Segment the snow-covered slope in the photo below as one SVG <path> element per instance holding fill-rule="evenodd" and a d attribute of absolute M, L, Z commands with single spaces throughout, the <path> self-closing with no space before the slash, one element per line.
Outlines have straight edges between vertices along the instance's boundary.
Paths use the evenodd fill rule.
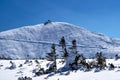
<path fill-rule="evenodd" d="M 118 39 L 116 39 L 110 38 L 104 35 L 99 33 L 95 33 L 85 29 L 68 23 L 62 22 L 52 22 L 48 24 L 47 25 L 41 24 L 31 26 L 27 26 L 20 28 L 15 29 L 2 32 L 0 32 L 0 56 L 10 57 L 14 59 L 18 58 L 22 59 L 26 58 L 29 53 L 29 57 L 32 58 L 44 57 L 47 52 L 50 52 L 50 49 L 51 43 L 55 43 L 57 47 L 57 53 L 60 54 L 61 49 L 59 45 L 58 44 L 61 37 L 64 36 L 66 40 L 68 46 L 70 46 L 73 39 L 76 39 L 77 41 L 78 49 L 79 53 L 83 53 L 86 57 L 90 57 L 94 56 L 94 54 L 98 51 L 102 51 L 108 58 L 108 56 L 110 57 L 116 54 L 116 53 L 120 53 L 120 40 Z"/>

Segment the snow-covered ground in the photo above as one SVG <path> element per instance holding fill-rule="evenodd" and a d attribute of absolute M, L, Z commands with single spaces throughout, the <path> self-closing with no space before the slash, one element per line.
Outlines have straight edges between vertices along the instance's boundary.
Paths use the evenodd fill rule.
<path fill-rule="evenodd" d="M 115 70 L 110 70 L 106 69 L 99 72 L 94 72 L 94 69 L 91 69 L 93 70 L 87 72 L 81 71 L 79 70 L 75 72 L 76 71 L 71 72 L 73 71 L 70 71 L 70 74 L 67 75 L 67 72 L 59 73 L 55 74 L 51 73 L 52 74 L 47 74 L 36 77 L 33 76 L 36 74 L 32 73 L 32 70 L 37 68 L 39 66 L 35 66 L 38 64 L 34 61 L 36 60 L 30 60 L 33 62 L 31 63 L 24 64 L 25 63 L 25 60 L 0 60 L 0 80 L 16 80 L 19 78 L 17 77 L 22 77 L 27 76 L 32 78 L 32 80 L 120 80 L 120 67 L 119 69 L 120 64 L 120 60 L 115 61 L 114 59 L 108 59 L 106 60 L 107 64 L 112 63 L 118 68 L 113 69 Z M 38 60 L 40 63 L 42 68 L 43 68 L 47 69 L 46 65 L 50 62 L 46 60 Z M 7 69 L 11 66 L 10 61 L 11 61 L 16 64 L 16 68 L 11 70 L 9 69 Z M 57 60 L 57 67 L 59 68 L 63 66 L 65 65 L 59 62 L 62 60 Z M 24 65 L 21 67 L 19 67 L 20 64 L 22 64 Z M 88 61 L 90 61 L 89 59 Z"/>

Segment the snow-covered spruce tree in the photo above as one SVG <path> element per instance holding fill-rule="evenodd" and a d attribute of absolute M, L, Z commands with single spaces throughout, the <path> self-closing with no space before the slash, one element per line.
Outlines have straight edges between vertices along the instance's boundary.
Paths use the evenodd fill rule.
<path fill-rule="evenodd" d="M 51 52 L 49 54 L 48 52 L 46 58 L 47 60 L 52 62 L 52 64 L 50 64 L 49 69 L 46 70 L 46 73 L 55 72 L 56 74 L 57 70 L 57 66 L 56 61 L 57 56 L 55 46 L 55 44 L 52 44 L 51 48 Z"/>
<path fill-rule="evenodd" d="M 63 57 L 65 61 L 65 65 L 62 69 L 62 71 L 66 71 L 72 69 L 72 70 L 77 69 L 78 59 L 78 53 L 77 49 L 76 40 L 73 40 L 72 42 L 72 46 L 70 48 L 68 53 L 66 48 L 62 50 L 65 50 L 63 52 L 67 51 L 65 52 L 67 52 L 67 56 L 62 55 L 64 56 Z M 64 54 L 65 54 L 65 53 L 64 52 Z"/>
<path fill-rule="evenodd" d="M 62 48 L 66 47 L 66 42 L 64 36 L 60 39 L 59 43 L 62 47 Z"/>
<path fill-rule="evenodd" d="M 78 64 L 79 56 L 77 49 L 76 40 L 74 40 L 76 39 L 72 40 L 72 47 L 70 48 L 71 50 L 70 49 L 70 54 L 73 54 L 74 55 L 74 59 L 70 64 L 69 62 L 70 67 L 72 70 L 77 69 Z"/>
<path fill-rule="evenodd" d="M 97 52 L 96 55 L 97 66 L 95 66 L 101 70 L 105 68 L 106 66 L 106 60 L 102 53 L 103 52 Z"/>
<path fill-rule="evenodd" d="M 63 36 L 60 41 L 59 43 L 62 47 L 63 57 L 67 57 L 68 56 L 68 52 L 66 48 L 66 42 L 64 36 Z"/>
<path fill-rule="evenodd" d="M 75 54 L 77 54 L 77 48 L 76 41 L 75 38 L 72 42 L 72 48 Z"/>
<path fill-rule="evenodd" d="M 76 41 L 75 38 L 72 42 L 72 47 L 69 49 L 71 49 L 70 54 L 71 55 L 73 56 L 73 60 L 70 60 L 73 62 L 69 63 L 71 70 L 76 70 L 80 68 L 82 68 L 82 70 L 87 71 L 89 71 L 91 69 L 91 65 L 90 64 L 86 62 L 86 58 L 82 55 L 84 54 L 78 54 Z"/>

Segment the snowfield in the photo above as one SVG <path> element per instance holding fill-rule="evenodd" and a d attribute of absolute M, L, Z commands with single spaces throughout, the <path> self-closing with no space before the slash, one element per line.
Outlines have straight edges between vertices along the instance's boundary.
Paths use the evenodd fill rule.
<path fill-rule="evenodd" d="M 120 80 L 120 60 L 115 61 L 114 59 L 108 59 L 106 60 L 107 64 L 112 63 L 117 67 L 113 70 L 108 70 L 107 68 L 104 70 L 99 71 L 101 72 L 94 72 L 94 69 L 90 70 L 92 71 L 85 72 L 80 70 L 74 71 L 72 72 L 71 70 L 70 73 L 66 72 L 60 73 L 55 73 L 57 74 L 52 73 L 39 76 L 36 76 L 35 78 L 35 74 L 31 72 L 33 71 L 33 70 L 38 68 L 37 64 L 36 64 L 35 60 L 30 60 L 33 62 L 24 64 L 25 62 L 25 60 L 4 60 L 0 60 L 0 80 L 18 80 L 18 77 L 25 77 L 25 76 L 33 78 L 31 79 L 34 80 Z M 42 68 L 47 69 L 46 65 L 50 62 L 46 60 L 37 60 L 39 61 Z M 59 62 L 62 60 L 58 59 L 57 62 L 57 67 L 58 69 L 63 66 L 65 65 Z M 16 67 L 15 69 L 9 69 L 10 65 L 11 67 L 10 61 L 13 61 L 11 62 L 15 63 Z M 87 59 L 87 61 L 89 61 L 92 59 Z M 24 66 L 20 66 L 21 63 Z"/>

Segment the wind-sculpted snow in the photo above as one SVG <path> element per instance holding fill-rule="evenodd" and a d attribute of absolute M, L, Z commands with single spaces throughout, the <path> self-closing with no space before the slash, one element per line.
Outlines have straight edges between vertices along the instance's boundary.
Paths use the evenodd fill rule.
<path fill-rule="evenodd" d="M 62 36 L 64 36 L 66 40 L 67 46 L 68 49 L 71 45 L 71 41 L 74 39 L 76 39 L 78 48 L 77 48 L 80 54 L 82 53 L 83 54 L 87 57 L 93 57 L 96 52 L 101 51 L 108 57 L 113 57 L 115 54 L 120 53 L 120 40 L 118 39 L 110 38 L 104 35 L 99 33 L 95 33 L 85 29 L 81 27 L 76 26 L 68 23 L 62 22 L 51 22 L 51 23 L 44 25 L 45 24 L 40 24 L 31 26 L 27 26 L 20 28 L 15 29 L 6 31 L 0 33 L 0 57 L 3 57 L 15 59 L 19 58 L 20 59 L 24 59 L 28 57 L 27 55 L 29 55 L 29 58 L 36 58 L 45 57 L 46 53 L 50 52 L 50 48 L 52 43 L 55 43 L 57 51 L 57 54 L 62 55 L 61 50 L 62 50 L 59 44 L 59 41 Z"/>

